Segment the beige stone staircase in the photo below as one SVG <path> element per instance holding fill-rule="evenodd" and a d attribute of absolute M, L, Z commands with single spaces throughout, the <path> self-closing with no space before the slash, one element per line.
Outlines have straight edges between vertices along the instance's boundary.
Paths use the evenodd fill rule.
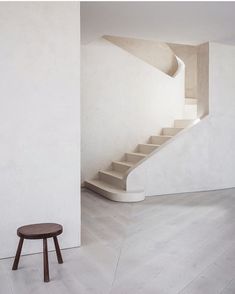
<path fill-rule="evenodd" d="M 167 127 L 163 128 L 161 134 L 157 135 L 152 135 L 147 143 L 139 144 L 133 152 L 126 152 L 120 161 L 113 160 L 109 170 L 100 170 L 96 179 L 85 181 L 85 186 L 111 200 L 123 202 L 135 202 L 144 200 L 145 196 L 144 191 L 126 191 L 126 178 L 130 169 L 132 169 L 142 161 L 147 159 L 147 157 L 151 156 L 151 153 L 156 152 L 158 148 L 163 146 L 181 131 L 193 125 L 197 119 L 197 99 L 193 98 L 186 98 L 184 108 L 183 119 L 175 119 L 173 127 Z"/>

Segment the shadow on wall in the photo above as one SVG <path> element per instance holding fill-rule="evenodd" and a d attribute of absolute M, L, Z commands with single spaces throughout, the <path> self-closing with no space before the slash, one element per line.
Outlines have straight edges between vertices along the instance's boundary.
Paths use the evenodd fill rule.
<path fill-rule="evenodd" d="M 125 50 L 131 54 L 141 59 L 170 76 L 174 76 L 176 72 L 178 67 L 178 63 L 175 55 L 170 48 L 166 43 L 154 41 L 123 37 L 111 36 L 105 35 L 103 38 Z"/>
<path fill-rule="evenodd" d="M 168 43 L 169 46 L 175 54 L 177 56 L 185 63 L 185 97 L 189 98 L 193 98 L 197 99 L 198 103 L 198 117 L 202 118 L 209 113 L 209 69 L 209 43 L 206 43 L 196 46 Z"/>

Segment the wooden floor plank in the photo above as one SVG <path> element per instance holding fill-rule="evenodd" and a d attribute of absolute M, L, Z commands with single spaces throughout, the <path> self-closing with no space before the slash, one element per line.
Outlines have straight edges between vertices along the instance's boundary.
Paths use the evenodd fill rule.
<path fill-rule="evenodd" d="M 82 194 L 82 247 L 69 250 L 62 250 L 64 264 L 58 265 L 54 251 L 49 253 L 51 282 L 44 285 L 42 278 L 41 254 L 26 256 L 21 257 L 19 271 L 11 272 L 12 259 L 0 260 L 0 293 L 9 294 L 66 294 L 89 294 L 130 294 L 134 293 L 153 294 L 235 294 L 235 280 L 233 276 L 235 269 L 235 189 L 231 189 L 216 191 L 189 193 L 151 197 L 142 202 L 136 203 L 119 203 L 110 201 L 90 191 L 83 189 Z"/>

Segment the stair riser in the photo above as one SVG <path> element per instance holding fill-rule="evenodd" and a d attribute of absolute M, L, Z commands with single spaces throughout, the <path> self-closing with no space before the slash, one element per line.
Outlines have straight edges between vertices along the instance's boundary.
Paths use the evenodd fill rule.
<path fill-rule="evenodd" d="M 193 120 L 175 120 L 174 123 L 174 127 L 177 128 L 185 128 L 193 124 Z"/>
<path fill-rule="evenodd" d="M 163 128 L 162 133 L 164 135 L 170 136 L 174 136 L 175 135 L 181 131 L 181 129 L 167 128 Z"/>
<path fill-rule="evenodd" d="M 99 179 L 111 185 L 115 185 L 113 186 L 118 187 L 124 189 L 125 187 L 124 181 L 121 179 L 115 177 L 111 175 L 105 174 L 101 172 L 99 172 Z"/>
<path fill-rule="evenodd" d="M 126 161 L 133 162 L 131 163 L 136 163 L 143 159 L 144 157 L 132 154 L 127 154 L 125 155 L 126 157 Z"/>
<path fill-rule="evenodd" d="M 138 147 L 138 150 L 140 153 L 149 154 L 155 150 L 156 149 L 158 148 L 155 146 L 141 145 L 141 143 Z"/>
<path fill-rule="evenodd" d="M 113 170 L 120 172 L 122 172 L 122 173 L 127 171 L 127 170 L 131 168 L 128 166 L 117 163 L 112 162 L 114 163 L 112 163 Z"/>
<path fill-rule="evenodd" d="M 196 104 L 197 106 L 197 99 L 193 98 L 186 98 L 185 100 L 185 104 L 189 105 L 193 105 L 191 104 L 195 105 Z"/>
<path fill-rule="evenodd" d="M 160 145 L 163 144 L 170 139 L 170 138 L 158 136 L 152 136 L 150 140 L 151 143 L 154 144 Z"/>

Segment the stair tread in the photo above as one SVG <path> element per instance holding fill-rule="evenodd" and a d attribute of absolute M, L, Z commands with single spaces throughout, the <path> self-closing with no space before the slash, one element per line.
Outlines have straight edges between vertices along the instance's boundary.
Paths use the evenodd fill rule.
<path fill-rule="evenodd" d="M 150 137 L 160 137 L 167 138 L 171 138 L 174 136 L 168 135 L 153 135 Z"/>
<path fill-rule="evenodd" d="M 179 127 L 165 127 L 162 129 L 182 129 L 183 130 L 185 128 Z M 171 135 L 171 137 L 172 137 L 172 136 Z"/>
<path fill-rule="evenodd" d="M 133 162 L 125 161 L 113 161 L 113 163 L 121 164 L 122 165 L 129 166 L 129 167 L 133 166 Z"/>
<path fill-rule="evenodd" d="M 125 190 L 121 188 L 114 186 L 110 184 L 108 184 L 108 183 L 98 179 L 94 179 L 92 180 L 88 180 L 84 182 L 90 184 L 91 184 L 96 186 L 102 189 L 104 189 L 110 192 L 120 192 L 128 194 L 130 194 L 130 192 L 128 192 Z M 144 190 L 134 190 L 136 191 L 132 191 L 132 193 L 144 192 L 142 191 Z"/>
<path fill-rule="evenodd" d="M 195 119 L 178 119 L 174 120 L 174 127 L 179 128 L 179 127 L 184 128 L 186 128 L 194 124 L 195 123 Z"/>
<path fill-rule="evenodd" d="M 175 119 L 175 121 L 191 121 L 189 122 L 196 120 L 194 119 L 186 119 L 182 118 L 184 119 Z"/>
<path fill-rule="evenodd" d="M 151 136 L 149 142 L 150 142 L 159 146 L 159 147 L 163 144 L 164 144 L 170 139 L 174 136 L 172 135 L 163 135 L 164 130 L 162 130 L 162 135 L 157 135 Z"/>
<path fill-rule="evenodd" d="M 173 137 L 172 135 L 153 135 L 150 137 L 156 137 L 169 138 L 169 139 Z"/>
<path fill-rule="evenodd" d="M 127 191 L 123 188 L 120 188 L 107 183 L 101 180 L 95 179 L 91 180 L 85 181 L 85 186 L 89 189 L 105 197 L 110 200 L 120 202 L 137 202 L 142 201 L 145 199 L 145 195 L 144 190 L 138 190 L 140 189 L 133 191 Z"/>
<path fill-rule="evenodd" d="M 104 189 L 110 192 L 115 192 L 122 191 L 122 193 L 123 193 L 127 192 L 123 189 L 107 183 L 108 182 L 105 182 L 101 180 L 89 180 L 87 181 L 86 182 L 86 183 L 94 185 L 102 189 Z"/>
<path fill-rule="evenodd" d="M 166 128 L 162 128 L 162 134 L 165 134 L 174 136 L 178 133 L 185 129 L 184 127 L 164 127 Z"/>
<path fill-rule="evenodd" d="M 136 152 L 127 152 L 126 154 L 136 155 L 146 157 L 147 155 L 147 154 Z"/>
<path fill-rule="evenodd" d="M 149 143 L 144 143 L 142 144 L 138 144 L 140 145 L 149 146 L 153 146 L 157 147 L 161 146 L 161 145 Z"/>
<path fill-rule="evenodd" d="M 98 172 L 108 175 L 110 175 L 117 178 L 122 179 L 123 179 L 123 176 L 124 174 L 120 172 L 113 170 L 101 170 Z"/>

